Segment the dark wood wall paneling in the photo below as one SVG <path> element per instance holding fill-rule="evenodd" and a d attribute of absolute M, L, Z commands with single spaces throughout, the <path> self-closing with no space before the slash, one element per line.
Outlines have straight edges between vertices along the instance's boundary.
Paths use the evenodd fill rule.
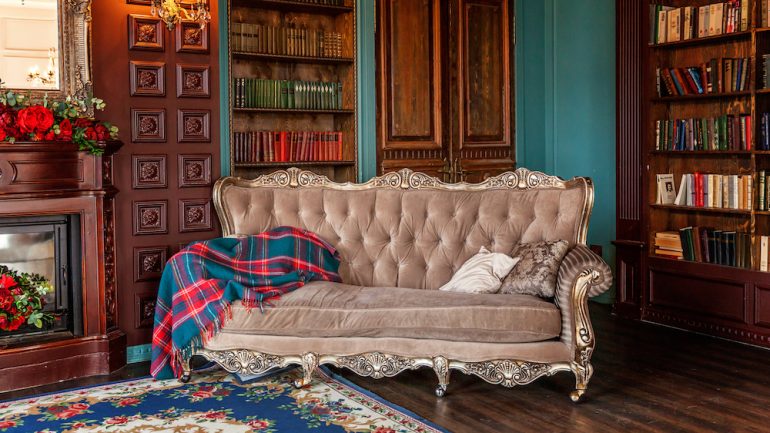
<path fill-rule="evenodd" d="M 478 181 L 488 176 L 513 168 L 515 161 L 513 114 L 512 70 L 513 48 L 512 38 L 513 18 L 512 3 L 508 0 L 455 0 L 449 1 L 427 0 L 379 0 L 377 29 L 378 169 L 380 173 L 406 167 L 455 181 L 461 180 Z"/>
<path fill-rule="evenodd" d="M 642 169 L 644 154 L 641 130 L 645 122 L 645 103 L 642 99 L 643 91 L 644 68 L 642 64 L 647 43 L 646 24 L 648 10 L 647 1 L 637 0 L 631 1 L 617 0 L 616 5 L 616 36 L 617 110 L 616 195 L 616 250 L 617 298 L 615 306 L 617 313 L 638 318 L 640 314 L 643 282 L 642 268 L 645 257 L 642 214 L 641 209 L 647 196 L 642 179 Z"/>
<path fill-rule="evenodd" d="M 120 191 L 115 203 L 116 268 L 114 282 L 117 286 L 118 326 L 127 334 L 129 346 L 150 343 L 155 300 L 160 274 L 167 258 L 191 241 L 216 237 L 219 231 L 211 203 L 211 185 L 219 176 L 219 91 L 217 1 L 211 2 L 212 21 L 202 33 L 195 23 L 184 23 L 171 32 L 156 18 L 151 16 L 147 2 L 132 0 L 111 0 L 93 2 L 93 61 L 94 93 L 107 102 L 107 110 L 98 116 L 119 125 L 124 146 L 114 160 L 114 183 Z"/>

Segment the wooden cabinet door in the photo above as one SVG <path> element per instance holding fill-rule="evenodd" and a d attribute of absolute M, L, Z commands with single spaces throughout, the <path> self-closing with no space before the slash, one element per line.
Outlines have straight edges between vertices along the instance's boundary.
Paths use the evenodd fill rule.
<path fill-rule="evenodd" d="M 512 4 L 509 0 L 455 0 L 450 3 L 450 21 L 454 26 L 450 33 L 450 63 L 456 70 L 450 75 L 452 132 L 451 138 L 453 169 L 456 181 L 462 180 L 477 182 L 496 174 L 513 169 L 515 162 L 515 147 L 513 120 L 512 63 L 513 31 Z"/>
<path fill-rule="evenodd" d="M 513 13 L 511 0 L 379 0 L 377 4 L 377 110 L 378 172 L 382 173 L 406 167 L 441 177 L 446 181 L 475 181 L 514 168 L 515 161 L 513 124 L 512 79 Z"/>
<path fill-rule="evenodd" d="M 378 144 L 377 167 L 379 173 L 394 171 L 405 167 L 440 177 L 447 174 L 443 168 L 449 160 L 447 141 L 448 132 L 444 127 L 448 107 L 443 100 L 443 76 L 442 65 L 446 60 L 442 24 L 443 0 L 379 0 L 377 4 L 377 140 Z"/>

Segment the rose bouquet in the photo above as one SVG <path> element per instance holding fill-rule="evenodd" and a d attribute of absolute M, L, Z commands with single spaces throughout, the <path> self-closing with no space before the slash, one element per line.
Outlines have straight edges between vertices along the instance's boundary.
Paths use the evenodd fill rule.
<path fill-rule="evenodd" d="M 44 297 L 54 289 L 51 285 L 43 276 L 36 274 L 18 272 L 0 264 L 0 331 L 12 331 L 16 330 L 25 323 L 32 325 L 38 328 L 42 328 L 44 323 L 52 320 L 52 316 L 42 311 L 45 304 Z"/>
<path fill-rule="evenodd" d="M 100 144 L 109 139 L 118 139 L 118 128 L 106 122 L 98 121 L 85 115 L 92 106 L 95 110 L 104 110 L 105 104 L 102 100 L 92 97 L 82 100 L 68 96 L 64 101 L 49 101 L 46 96 L 42 101 L 35 102 L 30 98 L 12 91 L 0 90 L 0 142 L 31 141 L 49 141 L 72 142 L 78 145 L 79 149 L 99 156 L 105 150 Z"/>

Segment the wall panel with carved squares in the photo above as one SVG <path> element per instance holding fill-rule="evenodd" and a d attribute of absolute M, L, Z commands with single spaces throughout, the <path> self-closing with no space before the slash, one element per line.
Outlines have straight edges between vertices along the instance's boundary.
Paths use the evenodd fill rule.
<path fill-rule="evenodd" d="M 135 142 L 166 142 L 166 113 L 165 109 L 131 109 L 131 139 Z"/>
<path fill-rule="evenodd" d="M 92 54 L 94 94 L 106 101 L 107 107 L 100 117 L 120 127 L 124 146 L 114 159 L 114 186 L 120 191 L 114 203 L 116 250 L 115 279 L 119 328 L 127 334 L 129 346 L 150 343 L 155 296 L 162 267 L 178 246 L 219 236 L 217 221 L 210 203 L 213 183 L 220 175 L 219 134 L 220 90 L 218 60 L 219 53 L 218 2 L 210 2 L 212 21 L 203 32 L 191 22 L 169 31 L 160 20 L 151 16 L 149 0 L 105 0 L 92 2 Z M 180 110 L 186 113 L 187 131 L 179 128 Z M 180 199 L 186 204 L 180 213 Z"/>
<path fill-rule="evenodd" d="M 157 294 L 154 292 L 143 292 L 141 293 L 136 293 L 134 297 L 134 327 L 138 329 L 152 329 L 154 324 L 154 316 L 156 305 Z"/>
<path fill-rule="evenodd" d="M 180 154 L 178 157 L 178 165 L 177 169 L 178 177 L 178 184 L 179 188 L 202 187 L 210 186 L 212 182 L 211 167 L 212 156 L 209 154 Z"/>
<path fill-rule="evenodd" d="M 166 30 L 160 18 L 149 15 L 139 15 L 133 14 L 128 16 L 128 37 L 129 49 L 134 50 L 164 51 L 165 47 Z"/>
<path fill-rule="evenodd" d="M 176 46 L 176 52 L 182 52 L 204 54 L 209 53 L 209 25 L 202 29 L 199 24 L 191 21 L 183 21 L 176 26 L 175 34 Z"/>
<path fill-rule="evenodd" d="M 207 231 L 212 229 L 211 216 L 211 199 L 183 199 L 179 201 L 179 229 L 180 233 L 198 231 Z"/>
<path fill-rule="evenodd" d="M 201 110 L 179 109 L 177 121 L 177 140 L 180 142 L 211 142 L 210 125 L 210 121 L 211 115 L 210 110 Z"/>
<path fill-rule="evenodd" d="M 133 203 L 133 233 L 136 235 L 142 235 L 163 234 L 168 233 L 168 200 L 159 200 L 157 201 L 138 201 Z"/>
<path fill-rule="evenodd" d="M 210 80 L 209 76 L 210 66 L 206 65 L 178 64 L 176 68 L 176 79 L 177 97 L 182 98 L 206 98 L 210 97 Z"/>
<path fill-rule="evenodd" d="M 164 246 L 155 246 L 151 247 L 135 247 L 133 256 L 134 258 L 134 281 L 136 282 L 156 280 L 160 279 L 164 266 L 168 258 L 168 247 Z"/>
<path fill-rule="evenodd" d="M 133 188 L 137 189 L 156 188 L 167 188 L 167 159 L 166 155 L 132 155 L 132 170 Z"/>
<path fill-rule="evenodd" d="M 131 96 L 165 96 L 165 64 L 161 62 L 130 61 L 130 79 L 129 83 Z"/>

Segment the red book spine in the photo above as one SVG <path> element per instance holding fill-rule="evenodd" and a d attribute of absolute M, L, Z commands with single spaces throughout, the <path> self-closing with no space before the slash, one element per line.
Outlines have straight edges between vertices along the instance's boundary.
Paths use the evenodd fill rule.
<path fill-rule="evenodd" d="M 695 200 L 696 198 L 695 207 L 704 207 L 703 184 L 703 177 L 701 173 L 695 173 Z"/>
<path fill-rule="evenodd" d="M 337 136 L 338 152 L 338 160 L 341 161 L 343 160 L 343 146 L 342 133 L 340 132 L 336 132 Z"/>
<path fill-rule="evenodd" d="M 751 150 L 752 148 L 752 134 L 751 117 L 752 116 L 748 115 L 745 117 L 746 141 L 746 150 Z"/>

